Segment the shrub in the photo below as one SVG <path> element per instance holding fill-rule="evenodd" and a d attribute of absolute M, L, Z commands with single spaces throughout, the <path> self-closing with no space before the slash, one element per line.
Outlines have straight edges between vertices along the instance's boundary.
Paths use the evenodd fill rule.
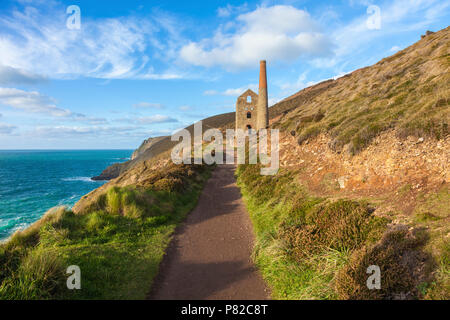
<path fill-rule="evenodd" d="M 107 223 L 105 220 L 105 213 L 101 212 L 102 211 L 98 211 L 90 214 L 88 216 L 86 224 L 87 231 L 92 232 L 97 232 L 103 228 Z"/>
<path fill-rule="evenodd" d="M 311 138 L 313 138 L 320 134 L 321 130 L 320 126 L 314 125 L 313 125 L 304 130 L 304 132 L 302 132 L 297 141 L 299 145 L 300 145 L 307 140 Z"/>
<path fill-rule="evenodd" d="M 157 181 L 153 184 L 153 189 L 157 191 L 165 191 L 169 192 L 182 191 L 183 189 L 184 184 L 182 179 L 174 177 L 170 177 L 172 178 L 164 178 Z"/>
<path fill-rule="evenodd" d="M 405 227 L 400 227 L 387 232 L 379 242 L 375 244 L 366 246 L 354 252 L 351 257 L 349 262 L 344 268 L 340 270 L 336 278 L 336 289 L 340 299 L 361 299 L 365 300 L 382 299 L 413 299 L 419 296 L 418 285 L 426 281 L 429 276 L 425 267 L 425 262 L 429 261 L 432 257 L 420 250 L 427 240 L 427 234 L 422 230 L 409 230 Z M 377 289 L 369 290 L 366 282 L 369 276 L 366 272 L 368 267 L 372 265 L 376 265 L 380 267 L 381 275 L 381 289 Z"/>
<path fill-rule="evenodd" d="M 402 124 L 397 133 L 400 138 L 405 138 L 409 136 L 414 136 L 418 137 L 427 136 L 437 139 L 443 139 L 449 135 L 449 128 L 448 123 L 446 119 L 446 115 L 441 115 L 441 118 L 431 118 L 424 114 L 420 114 L 411 120 Z"/>
<path fill-rule="evenodd" d="M 40 228 L 39 235 L 39 242 L 42 246 L 43 245 L 51 246 L 63 241 L 68 238 L 69 230 L 64 228 L 55 228 L 52 224 L 48 223 L 44 225 Z"/>
<path fill-rule="evenodd" d="M 357 154 L 369 145 L 374 138 L 380 133 L 388 128 L 389 125 L 381 123 L 377 123 L 373 124 L 369 124 L 360 130 L 351 140 L 349 146 L 349 152 L 354 155 Z"/>
<path fill-rule="evenodd" d="M 120 188 L 118 187 L 112 187 L 107 191 L 106 195 L 107 211 L 112 214 L 121 215 L 122 213 L 121 208 L 122 210 L 121 199 Z"/>
<path fill-rule="evenodd" d="M 25 300 L 38 299 L 48 299 L 58 291 L 65 280 L 64 270 L 60 259 L 55 250 L 48 250 L 41 247 L 30 252 L 23 260 L 19 268 L 15 274 L 4 281 L 0 287 L 0 296 L 3 299 Z"/>
<path fill-rule="evenodd" d="M 303 202 L 300 207 L 294 207 L 291 216 L 286 221 L 282 223 L 280 230 L 280 236 L 285 239 L 288 246 L 293 257 L 299 261 L 312 254 L 318 253 L 323 250 L 329 248 L 343 252 L 360 247 L 373 233 L 381 232 L 387 222 L 383 219 L 372 216 L 367 205 L 348 200 L 339 200 L 334 202 L 316 206 L 317 201 Z"/>

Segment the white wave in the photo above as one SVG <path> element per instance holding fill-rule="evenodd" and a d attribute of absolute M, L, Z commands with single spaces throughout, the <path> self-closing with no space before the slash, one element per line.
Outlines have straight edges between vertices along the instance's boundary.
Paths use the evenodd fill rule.
<path fill-rule="evenodd" d="M 71 177 L 69 178 L 65 178 L 61 180 L 66 181 L 75 181 L 92 182 L 96 182 L 94 181 L 89 177 Z"/>

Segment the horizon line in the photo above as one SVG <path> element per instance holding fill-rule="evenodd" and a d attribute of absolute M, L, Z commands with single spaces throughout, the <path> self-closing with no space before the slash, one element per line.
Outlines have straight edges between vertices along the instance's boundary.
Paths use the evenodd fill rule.
<path fill-rule="evenodd" d="M 88 149 L 75 149 L 77 148 L 71 149 L 49 149 L 45 148 L 39 149 L 25 149 L 27 148 L 21 149 L 4 149 L 0 148 L 0 151 L 110 151 L 121 150 L 125 151 L 132 150 L 136 150 L 134 149 L 115 148 L 103 149 L 102 148 L 96 149 L 92 148 Z"/>

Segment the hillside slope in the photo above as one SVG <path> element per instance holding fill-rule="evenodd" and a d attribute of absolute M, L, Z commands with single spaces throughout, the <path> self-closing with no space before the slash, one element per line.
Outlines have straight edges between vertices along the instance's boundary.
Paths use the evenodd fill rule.
<path fill-rule="evenodd" d="M 150 148 L 156 143 L 168 137 L 166 136 L 159 136 L 161 137 L 149 138 L 143 141 L 139 148 L 134 151 L 132 155 L 130 160 L 133 160 L 137 158 L 143 154 L 144 152 Z"/>
<path fill-rule="evenodd" d="M 352 154 L 356 154 L 366 147 L 379 133 L 389 129 L 395 129 L 399 137 L 404 138 L 408 136 L 442 138 L 448 135 L 449 105 L 450 60 L 449 51 L 449 28 L 430 35 L 413 45 L 371 66 L 357 70 L 328 84 L 327 88 L 312 99 L 299 103 L 295 109 L 278 120 L 274 126 L 297 135 L 300 143 L 321 133 L 329 133 L 332 139 L 329 147 L 334 151 L 340 152 L 344 149 Z M 291 100 L 306 96 L 306 90 L 294 96 Z"/>
<path fill-rule="evenodd" d="M 283 112 L 271 120 L 271 128 L 280 128 L 280 170 L 276 176 L 259 176 L 259 169 L 249 165 L 239 166 L 238 181 L 251 214 L 257 235 L 255 258 L 276 299 L 448 299 L 450 292 L 450 214 L 449 171 L 450 139 L 448 125 L 450 118 L 450 27 L 428 35 L 413 45 L 372 66 L 357 70 L 341 78 L 306 89 L 281 102 L 286 107 Z M 366 269 L 372 265 L 381 267 L 381 290 L 368 290 Z"/>

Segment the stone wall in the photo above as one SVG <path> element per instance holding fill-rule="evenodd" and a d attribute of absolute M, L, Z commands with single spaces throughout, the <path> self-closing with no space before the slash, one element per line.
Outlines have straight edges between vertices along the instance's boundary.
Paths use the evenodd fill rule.
<path fill-rule="evenodd" d="M 236 107 L 236 129 L 240 129 L 247 130 L 249 125 L 253 129 L 257 129 L 257 111 L 258 95 L 250 89 L 246 91 L 242 95 L 238 97 Z"/>

